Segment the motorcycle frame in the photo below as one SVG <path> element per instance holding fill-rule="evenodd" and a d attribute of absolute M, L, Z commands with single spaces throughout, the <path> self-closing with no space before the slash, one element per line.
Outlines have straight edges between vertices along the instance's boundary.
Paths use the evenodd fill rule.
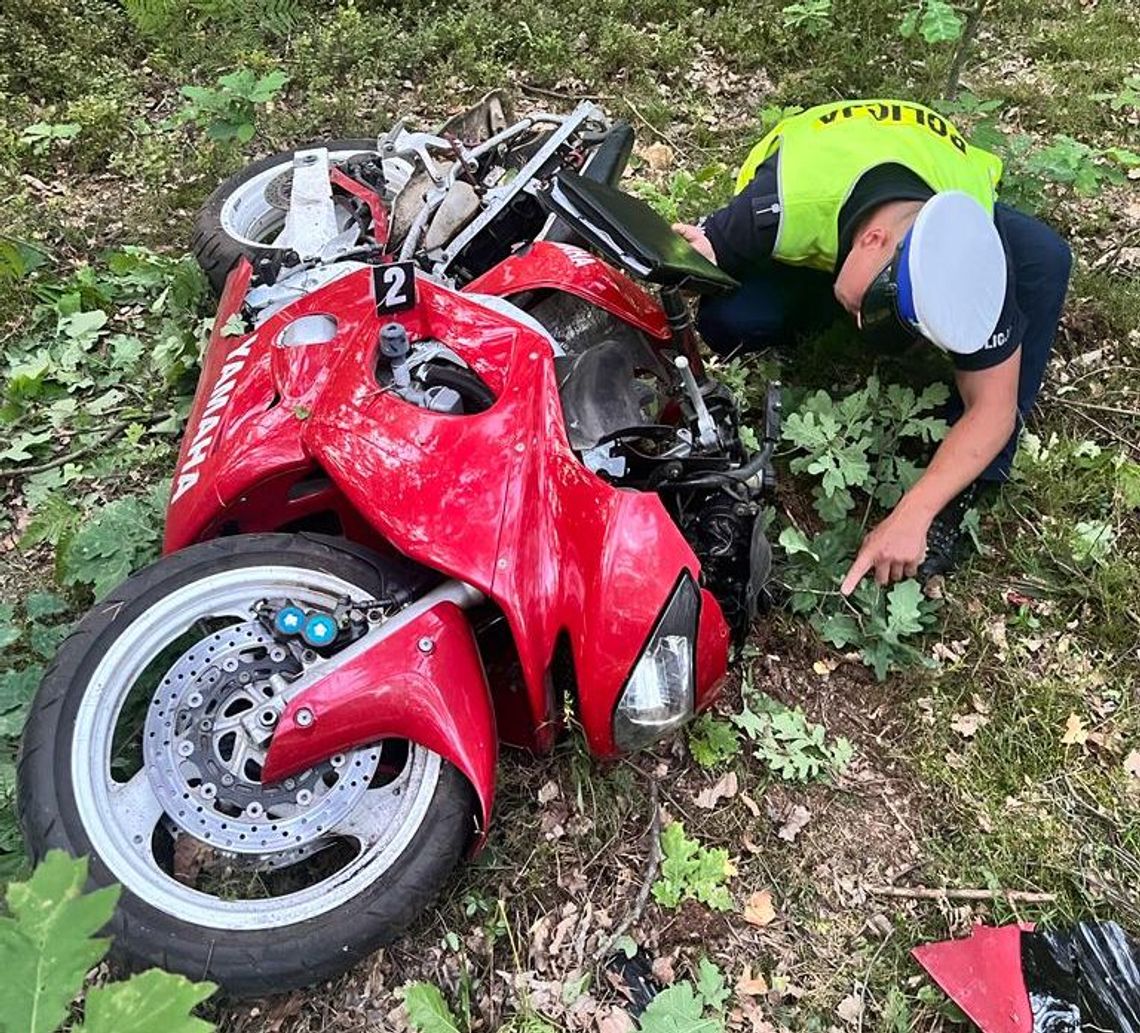
<path fill-rule="evenodd" d="M 357 269 L 283 308 L 248 335 L 225 336 L 250 286 L 253 268 L 243 259 L 231 273 L 222 297 L 176 469 L 163 549 L 168 553 L 223 534 L 295 530 L 334 514 L 342 536 L 372 550 L 400 553 L 465 587 L 468 605 L 485 596 L 508 624 L 518 679 L 489 678 L 467 618 L 452 600 L 427 609 L 393 635 L 368 634 L 349 660 L 336 653 L 287 706 L 265 761 L 266 777 L 282 777 L 352 746 L 389 737 L 407 738 L 437 751 L 461 770 L 476 789 L 484 831 L 491 814 L 497 741 L 545 753 L 563 725 L 564 704 L 554 672 L 560 657 L 569 658 L 578 717 L 591 753 L 601 758 L 620 755 L 612 731 L 613 710 L 682 572 L 699 582 L 700 562 L 656 494 L 614 487 L 583 466 L 567 441 L 554 365 L 557 344 L 536 323 L 508 304 L 489 305 L 480 295 L 508 296 L 542 288 L 566 291 L 597 305 L 664 345 L 671 335 L 661 306 L 636 283 L 582 249 L 540 241 L 458 292 L 421 276 L 415 306 L 395 315 L 378 313 L 372 268 Z M 485 412 L 455 417 L 414 406 L 382 387 L 376 377 L 379 326 L 392 319 L 402 324 L 411 340 L 440 339 L 482 377 L 497 398 Z M 710 704 L 725 674 L 730 633 L 716 598 L 702 588 L 696 648 L 696 711 Z M 280 343 L 287 326 L 310 315 L 336 319 L 333 340 L 302 345 Z"/>

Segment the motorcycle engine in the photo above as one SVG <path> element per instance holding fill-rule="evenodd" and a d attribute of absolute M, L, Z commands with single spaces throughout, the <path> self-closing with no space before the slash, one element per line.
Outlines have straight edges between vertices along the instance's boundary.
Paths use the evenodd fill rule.
<path fill-rule="evenodd" d="M 717 598 L 727 621 L 738 638 L 745 635 L 753 619 L 767 604 L 765 589 L 771 570 L 772 559 L 771 548 L 764 531 L 764 512 L 758 502 L 735 499 L 722 492 L 711 492 L 693 497 L 684 505 L 678 522 L 681 530 L 702 563 L 702 582 Z"/>

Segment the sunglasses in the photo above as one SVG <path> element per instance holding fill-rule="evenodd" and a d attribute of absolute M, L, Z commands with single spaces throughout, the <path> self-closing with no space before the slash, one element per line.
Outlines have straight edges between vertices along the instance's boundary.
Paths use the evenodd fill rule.
<path fill-rule="evenodd" d="M 860 308 L 860 326 L 861 336 L 871 348 L 883 354 L 896 355 L 906 352 L 920 336 L 899 310 L 899 274 L 906 243 L 905 237 L 897 246 L 891 260 L 871 282 L 863 296 Z"/>

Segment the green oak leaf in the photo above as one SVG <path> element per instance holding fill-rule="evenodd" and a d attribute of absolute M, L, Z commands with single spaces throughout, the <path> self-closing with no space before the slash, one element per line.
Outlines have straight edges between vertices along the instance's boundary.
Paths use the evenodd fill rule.
<path fill-rule="evenodd" d="M 833 613 L 812 622 L 823 639 L 836 648 L 842 648 L 860 643 L 863 637 L 862 630 L 854 617 L 848 613 Z"/>
<path fill-rule="evenodd" d="M 206 1033 L 215 1029 L 213 1024 L 189 1014 L 191 1010 L 212 995 L 216 987 L 210 982 L 194 983 L 182 976 L 154 969 L 136 975 L 125 981 L 91 989 L 85 997 L 85 1020 L 73 1033 Z"/>
<path fill-rule="evenodd" d="M 66 612 L 69 604 L 60 596 L 50 592 L 32 592 L 24 599 L 24 611 L 28 621 L 37 621 L 47 617 L 52 617 Z"/>
<path fill-rule="evenodd" d="M 703 767 L 714 768 L 735 756 L 739 751 L 739 744 L 736 731 L 731 723 L 717 719 L 706 713 L 692 725 L 688 740 L 689 750 L 695 761 Z"/>
<path fill-rule="evenodd" d="M 966 20 L 955 11 L 951 5 L 943 0 L 926 0 L 919 23 L 919 30 L 927 43 L 932 44 L 955 41 L 960 38 Z"/>
<path fill-rule="evenodd" d="M 84 584 L 91 585 L 97 598 L 103 596 L 136 569 L 157 555 L 162 503 L 155 490 L 149 496 L 120 498 L 108 504 L 86 521 L 66 545 L 60 558 L 61 581 L 69 585 Z"/>
<path fill-rule="evenodd" d="M 921 605 L 924 599 L 921 586 L 916 580 L 912 579 L 897 583 L 889 592 L 887 609 L 888 615 L 888 628 L 894 635 L 898 636 L 920 632 L 923 628 L 922 611 Z"/>
<path fill-rule="evenodd" d="M 51 1033 L 65 1020 L 70 1003 L 81 988 L 87 971 L 105 956 L 110 940 L 92 938 L 110 919 L 120 888 L 108 887 L 89 894 L 82 893 L 87 874 L 87 860 L 70 858 L 61 851 L 51 851 L 26 882 L 11 883 L 6 893 L 10 917 L 0 917 L 0 970 L 5 974 L 0 983 L 0 1015 L 6 1029 L 23 1033 Z"/>
<path fill-rule="evenodd" d="M 0 604 L 0 649 L 5 648 L 19 641 L 22 636 L 22 632 L 15 622 L 15 606 L 11 604 Z"/>
<path fill-rule="evenodd" d="M 26 713 L 43 674 L 43 668 L 38 666 L 16 670 L 10 670 L 0 673 L 0 737 L 14 737 L 19 735 L 22 730 Z"/>
<path fill-rule="evenodd" d="M 51 626 L 36 624 L 29 629 L 27 635 L 28 645 L 40 658 L 47 659 L 54 655 L 60 645 L 70 630 L 70 624 L 64 623 Z"/>
<path fill-rule="evenodd" d="M 641 1033 L 722 1033 L 724 1027 L 720 1018 L 703 1018 L 704 1006 L 689 982 L 681 982 L 669 987 L 653 998 L 640 1018 Z"/>
<path fill-rule="evenodd" d="M 1112 147 L 1104 151 L 1108 156 L 1123 165 L 1130 168 L 1140 165 L 1140 153 L 1121 147 Z"/>
<path fill-rule="evenodd" d="M 717 966 L 706 958 L 702 958 L 698 964 L 697 992 L 704 1001 L 705 1006 L 719 1012 L 723 1010 L 727 1001 L 731 996 L 731 992 L 726 985 L 723 973 Z"/>
<path fill-rule="evenodd" d="M 1116 486 L 1124 506 L 1130 509 L 1140 509 L 1140 464 L 1123 458 L 1116 470 Z"/>
<path fill-rule="evenodd" d="M 420 1033 L 459 1033 L 458 1022 L 437 987 L 432 984 L 424 982 L 417 982 L 405 987 L 402 994 L 411 1027 Z"/>
<path fill-rule="evenodd" d="M 896 660 L 896 654 L 892 644 L 882 639 L 877 639 L 866 643 L 860 651 L 860 655 L 864 663 L 872 669 L 878 681 L 884 681 Z"/>
<path fill-rule="evenodd" d="M 785 550 L 788 555 L 793 555 L 797 553 L 805 553 L 818 563 L 819 555 L 812 549 L 811 545 L 802 531 L 793 526 L 787 526 L 779 535 L 778 542 Z"/>

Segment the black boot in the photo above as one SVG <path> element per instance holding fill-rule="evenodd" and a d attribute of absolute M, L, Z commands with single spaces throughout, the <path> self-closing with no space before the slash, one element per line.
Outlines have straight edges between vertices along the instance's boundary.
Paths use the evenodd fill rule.
<path fill-rule="evenodd" d="M 918 578 L 922 581 L 951 572 L 963 558 L 967 533 L 962 527 L 962 519 L 977 499 L 978 487 L 976 481 L 952 499 L 933 519 L 927 533 L 927 550 L 925 559 L 918 569 Z"/>

